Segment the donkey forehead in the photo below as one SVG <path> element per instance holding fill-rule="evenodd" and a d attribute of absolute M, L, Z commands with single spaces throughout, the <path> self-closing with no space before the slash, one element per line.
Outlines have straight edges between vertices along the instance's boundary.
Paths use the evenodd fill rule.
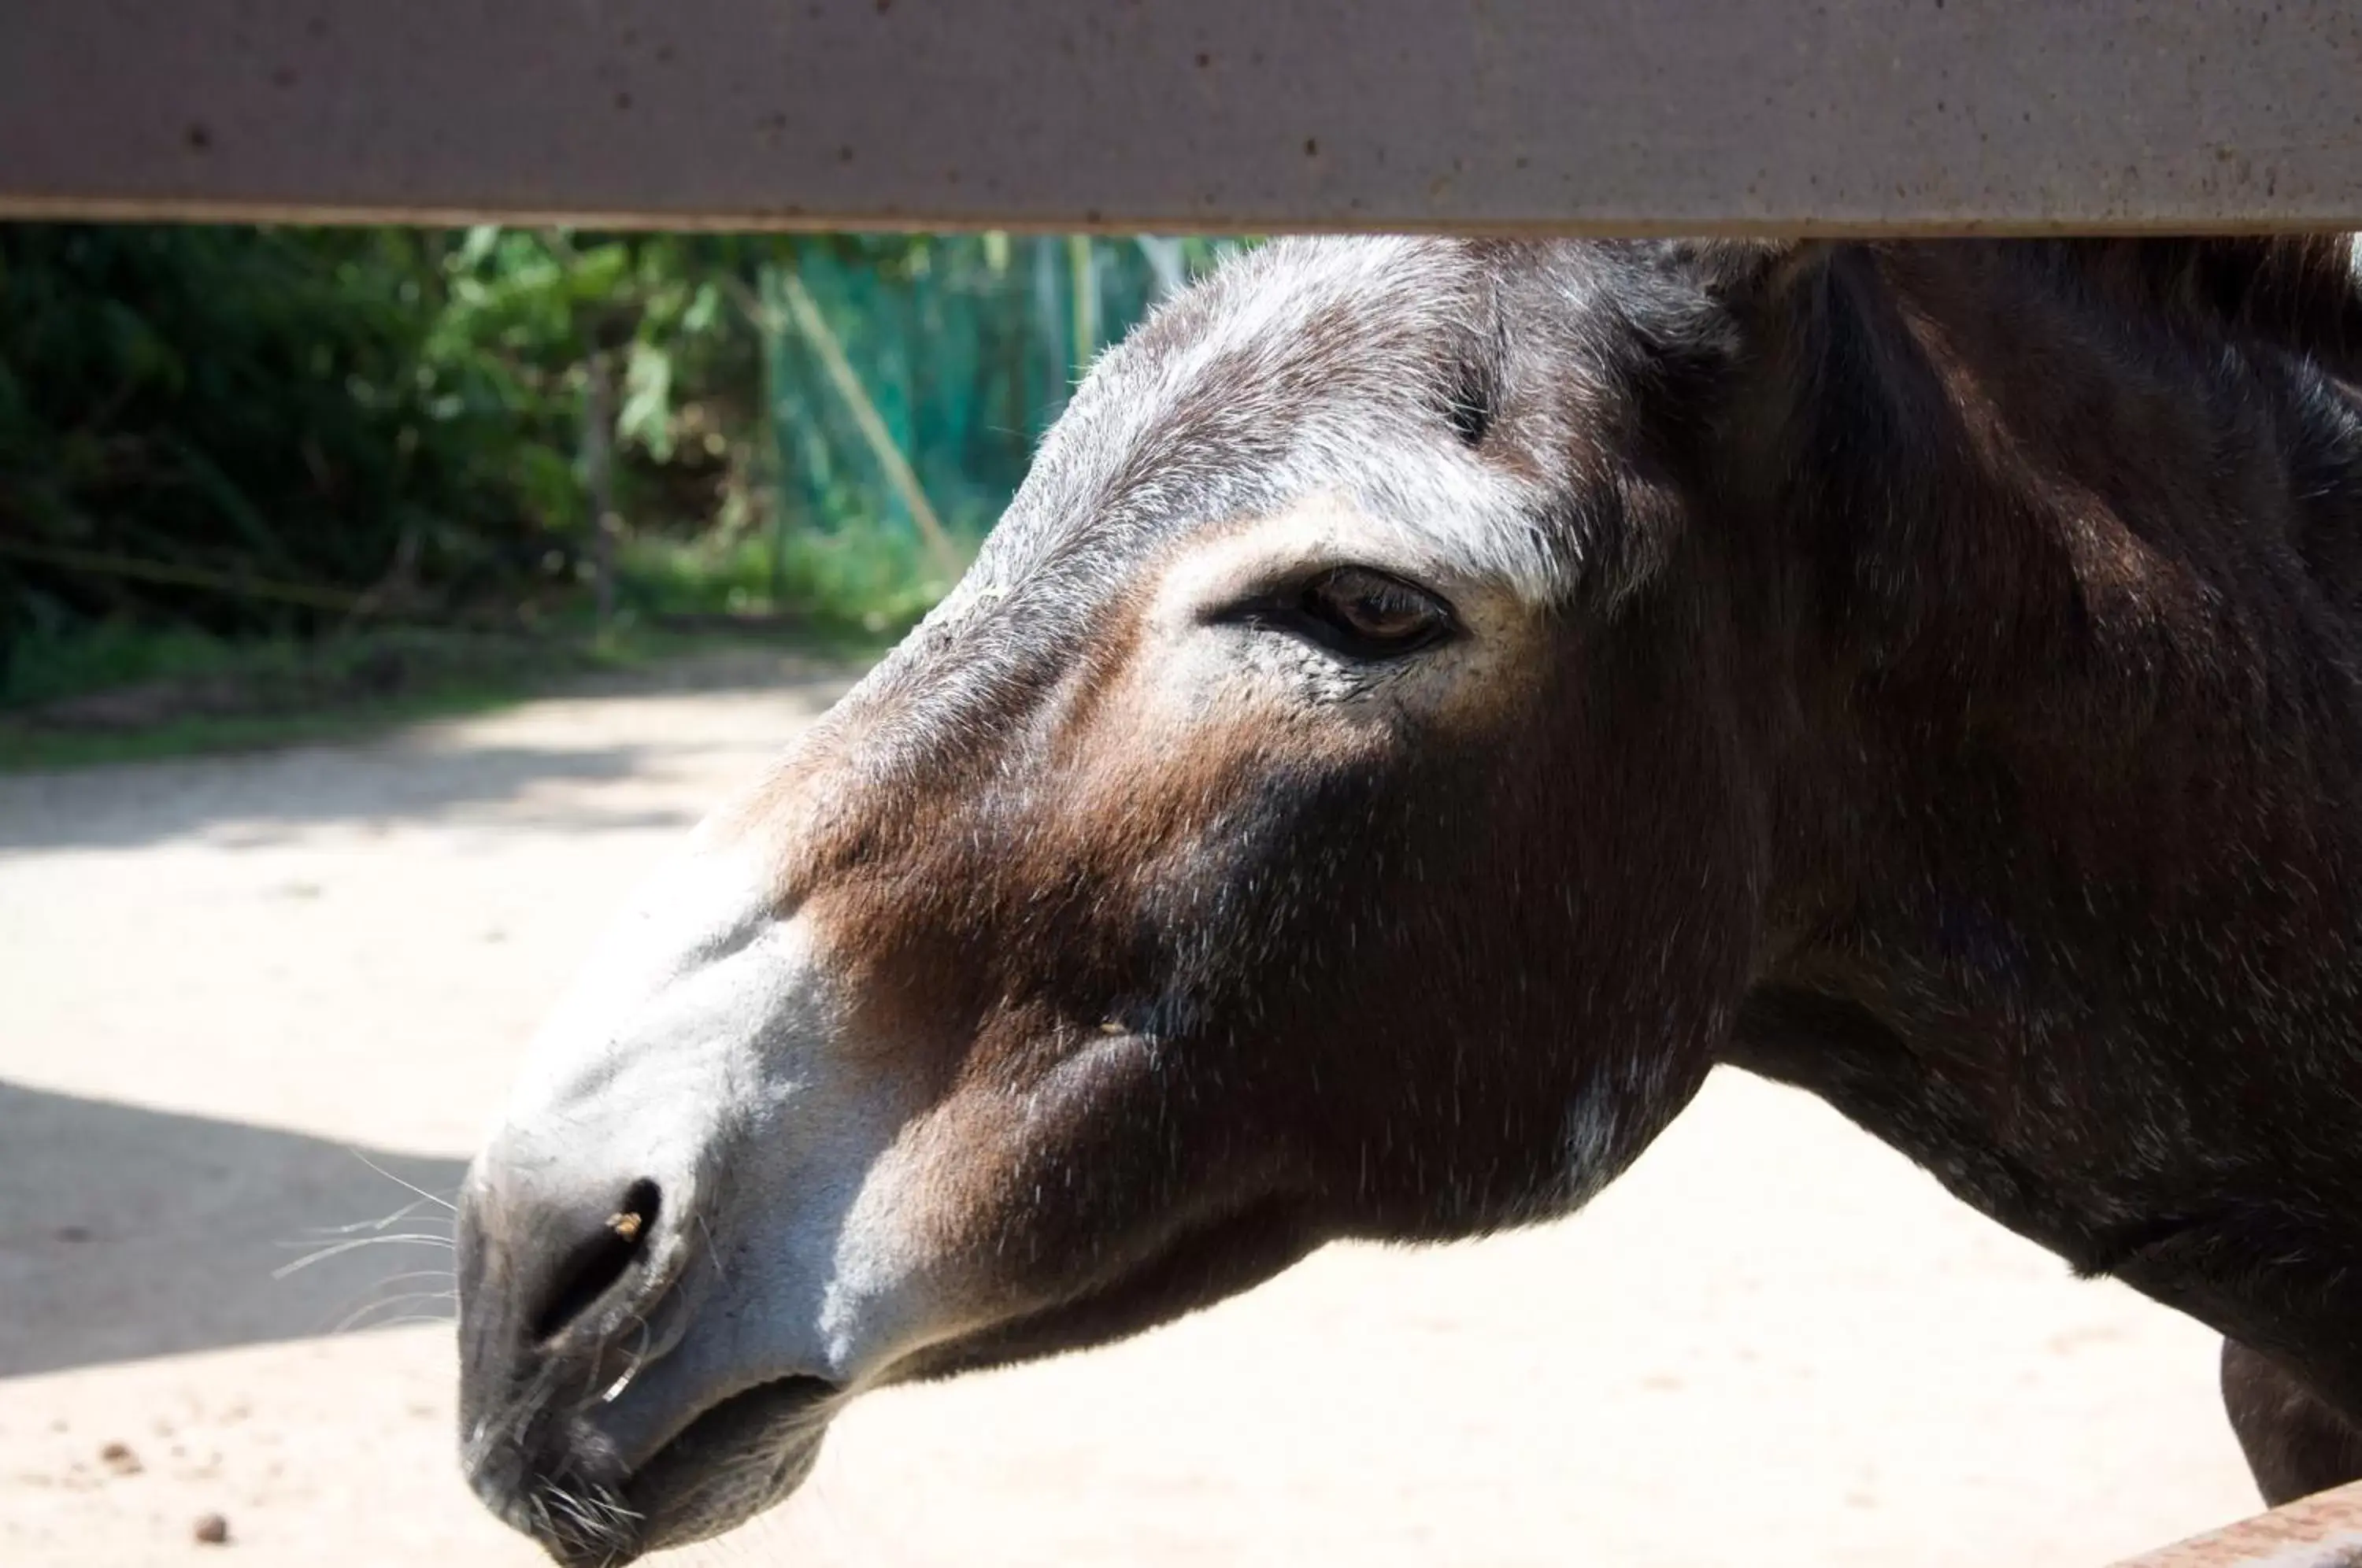
<path fill-rule="evenodd" d="M 1031 476 L 944 615 L 955 619 L 1044 576 L 1070 591 L 1080 578 L 1112 582 L 1144 558 L 1253 520 L 1277 518 L 1317 500 L 1326 538 L 1345 548 L 1355 533 L 1402 566 L 1496 580 L 1538 601 L 1562 594 L 1581 563 L 1581 539 L 1545 524 L 1552 499 L 1581 480 L 1562 465 L 1481 458 L 1451 428 L 1454 402 L 1501 396 L 1511 334 L 1504 287 L 1518 256 L 1532 269 L 1542 253 L 1492 250 L 1453 240 L 1385 239 L 1284 242 L 1235 261 L 1166 307 L 1098 365 L 1041 449 Z M 1565 390 L 1580 393 L 1581 367 L 1568 366 Z"/>

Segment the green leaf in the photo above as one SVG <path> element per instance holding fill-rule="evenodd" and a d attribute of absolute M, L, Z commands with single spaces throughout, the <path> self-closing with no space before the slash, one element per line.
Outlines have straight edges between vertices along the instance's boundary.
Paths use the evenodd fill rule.
<path fill-rule="evenodd" d="M 670 461 L 673 452 L 671 391 L 674 361 L 670 354 L 643 340 L 631 344 L 625 377 L 626 396 L 615 421 L 618 440 L 641 447 L 658 463 Z"/>

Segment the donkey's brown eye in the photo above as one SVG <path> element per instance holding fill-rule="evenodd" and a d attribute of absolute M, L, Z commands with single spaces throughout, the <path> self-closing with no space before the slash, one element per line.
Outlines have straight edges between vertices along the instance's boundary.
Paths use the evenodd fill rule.
<path fill-rule="evenodd" d="M 1401 656 L 1433 644 L 1452 630 L 1451 609 L 1439 597 L 1397 577 L 1368 569 L 1349 567 L 1331 570 L 1306 584 L 1292 607 L 1292 628 L 1351 657 L 1371 658 Z"/>

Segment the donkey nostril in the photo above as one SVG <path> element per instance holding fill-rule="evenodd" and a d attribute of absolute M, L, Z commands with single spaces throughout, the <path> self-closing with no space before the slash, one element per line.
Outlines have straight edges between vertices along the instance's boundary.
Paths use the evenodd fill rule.
<path fill-rule="evenodd" d="M 643 1179 L 631 1185 L 617 1209 L 603 1220 L 598 1231 L 579 1245 L 557 1274 L 558 1286 L 548 1306 L 533 1325 L 534 1339 L 544 1342 L 557 1335 L 594 1304 L 625 1274 L 647 1243 L 658 1214 L 659 1190 L 653 1181 Z"/>

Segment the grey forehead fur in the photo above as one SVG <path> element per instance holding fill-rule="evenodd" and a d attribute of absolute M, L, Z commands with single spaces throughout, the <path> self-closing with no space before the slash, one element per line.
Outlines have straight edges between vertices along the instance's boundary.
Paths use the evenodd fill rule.
<path fill-rule="evenodd" d="M 1374 238 L 1282 240 L 1239 257 L 1166 304 L 1098 362 L 1042 447 L 1029 477 L 967 576 L 866 684 L 871 693 L 894 692 L 905 737 L 972 735 L 1023 708 L 1021 694 L 1074 664 L 1102 611 L 1143 580 L 1151 558 L 1199 527 L 1263 515 L 1322 491 L 1350 496 L 1358 511 L 1417 536 L 1435 559 L 1543 602 L 1563 602 L 1591 575 L 1608 603 L 1659 552 L 1628 537 L 1621 474 L 1605 454 L 1629 449 L 1605 428 L 1623 419 L 1636 387 L 1661 383 L 1669 366 L 1724 342 L 1728 324 L 1691 250 L 1676 246 Z M 1473 379 L 1503 413 L 1480 454 L 1453 427 L 1452 406 Z"/>
<path fill-rule="evenodd" d="M 1660 305 L 1665 322 L 1707 308 L 1702 287 L 1677 282 L 1657 250 L 1378 237 L 1374 238 L 1284 240 L 1237 259 L 1161 308 L 1130 339 L 1104 355 L 1040 450 L 1032 472 L 946 613 L 1004 596 L 1046 575 L 1072 587 L 1074 574 L 1100 575 L 1190 525 L 1253 513 L 1321 488 L 1398 499 L 1400 509 L 1434 514 L 1485 506 L 1496 513 L 1459 537 L 1473 564 L 1571 584 L 1585 553 L 1575 497 L 1576 419 L 1614 401 L 1643 351 L 1631 302 Z M 1469 484 L 1484 469 L 1458 447 L 1448 413 L 1460 386 L 1473 376 L 1499 390 L 1516 381 L 1523 433 L 1518 462 L 1488 474 L 1497 492 L 1479 498 Z M 1599 279 L 1609 266 L 1622 273 L 1612 292 Z"/>

